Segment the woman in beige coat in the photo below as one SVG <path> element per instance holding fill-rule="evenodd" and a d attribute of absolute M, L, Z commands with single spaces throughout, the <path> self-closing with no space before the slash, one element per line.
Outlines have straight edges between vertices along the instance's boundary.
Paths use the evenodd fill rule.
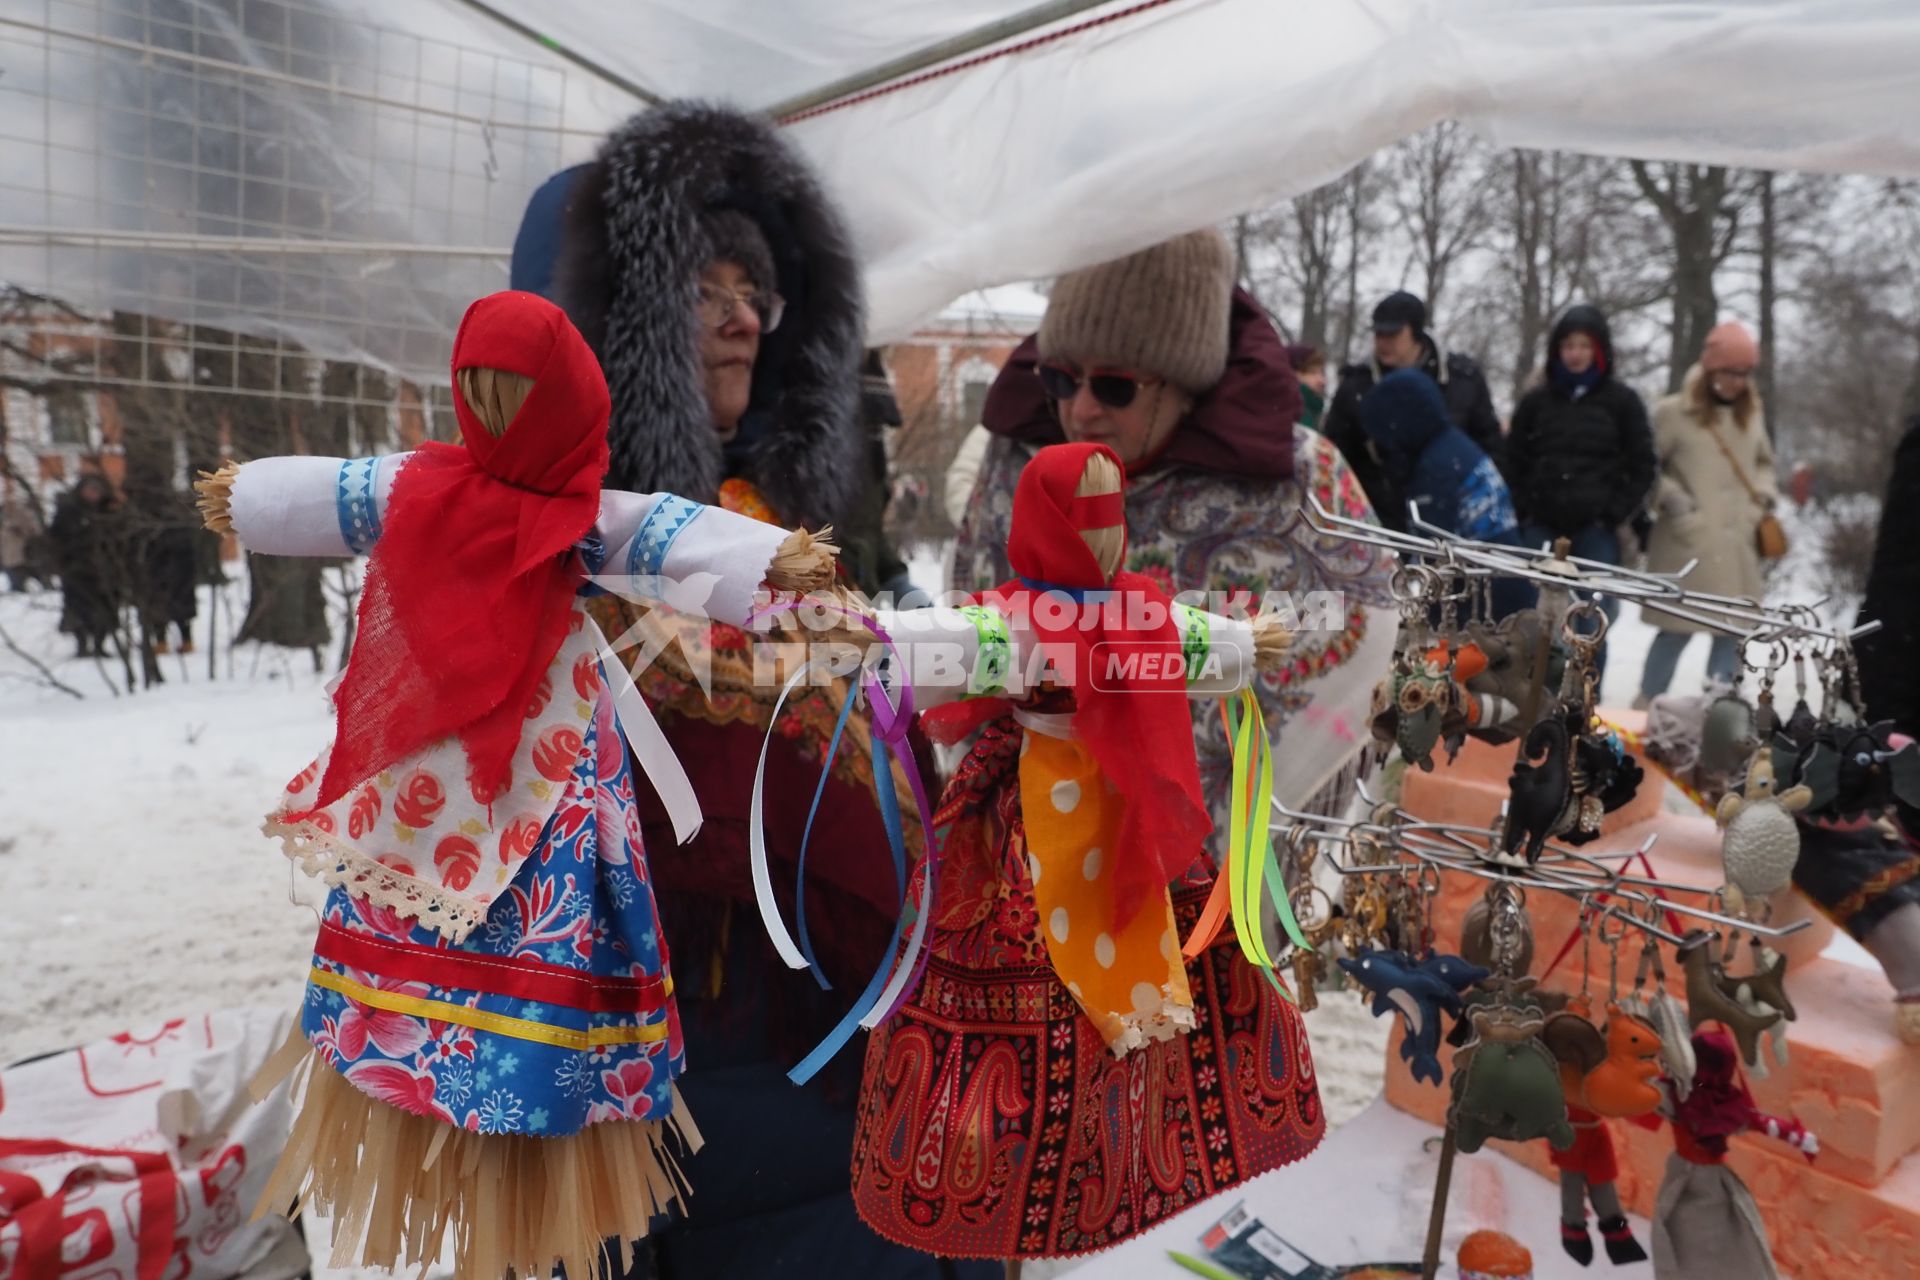
<path fill-rule="evenodd" d="M 1674 573 L 1696 561 L 1682 583 L 1688 589 L 1712 594 L 1759 599 L 1765 591 L 1764 568 L 1756 542 L 1758 524 L 1779 494 L 1774 459 L 1752 373 L 1758 358 L 1757 344 L 1743 325 L 1728 321 L 1710 331 L 1699 363 L 1688 372 L 1680 392 L 1658 401 L 1653 411 L 1653 429 L 1660 468 L 1653 501 L 1659 517 L 1648 542 L 1648 569 L 1657 573 Z M 1666 691 L 1692 634 L 1705 628 L 1677 618 L 1650 612 L 1648 616 L 1660 629 L 1647 657 L 1638 706 Z M 1731 683 L 1738 661 L 1738 643 L 1731 637 L 1713 635 L 1707 668 L 1709 677 Z"/>

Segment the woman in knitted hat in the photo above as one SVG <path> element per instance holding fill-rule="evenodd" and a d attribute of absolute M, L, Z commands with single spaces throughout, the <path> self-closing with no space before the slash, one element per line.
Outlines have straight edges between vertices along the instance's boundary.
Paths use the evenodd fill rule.
<path fill-rule="evenodd" d="M 1361 545 L 1315 534 L 1304 511 L 1309 493 L 1334 514 L 1367 519 L 1373 515 L 1358 482 L 1330 440 L 1297 424 L 1301 399 L 1287 351 L 1257 301 L 1234 287 L 1234 256 L 1223 236 L 1206 229 L 1061 278 L 1051 292 L 1041 331 L 1017 348 L 990 391 L 981 416 L 992 440 L 955 547 L 953 589 L 980 590 L 1013 576 L 1006 553 L 1014 493 L 1023 469 L 1038 447 L 1063 441 L 1106 443 L 1127 468 L 1127 569 L 1157 580 L 1165 590 L 1268 595 L 1294 608 L 1297 634 L 1287 663 L 1254 685 L 1274 744 L 1276 796 L 1291 806 L 1338 813 L 1351 793 L 1365 743 L 1372 687 L 1388 666 L 1397 622 L 1386 592 L 1391 558 Z M 1216 712 L 1200 707 L 1193 716 L 1202 782 L 1216 830 L 1208 849 L 1218 858 L 1228 824 L 1228 739 Z"/>
<path fill-rule="evenodd" d="M 1688 371 L 1680 392 L 1661 399 L 1654 408 L 1653 425 L 1660 470 L 1652 502 L 1658 518 L 1648 544 L 1648 570 L 1672 574 L 1695 562 L 1682 583 L 1690 590 L 1759 600 L 1765 592 L 1765 573 L 1756 530 L 1779 497 L 1774 457 L 1753 372 L 1759 355 L 1753 336 L 1741 323 L 1729 321 L 1716 326 L 1708 335 L 1699 363 Z M 1703 629 L 1683 619 L 1649 612 L 1659 629 L 1644 667 L 1637 707 L 1666 691 L 1693 632 Z M 1739 647 L 1731 637 L 1713 636 L 1707 667 L 1709 677 L 1730 684 L 1735 674 Z"/>

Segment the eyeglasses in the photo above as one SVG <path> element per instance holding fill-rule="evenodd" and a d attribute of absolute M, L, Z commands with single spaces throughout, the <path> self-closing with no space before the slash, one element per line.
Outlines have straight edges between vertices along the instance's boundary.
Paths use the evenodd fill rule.
<path fill-rule="evenodd" d="M 736 292 L 722 286 L 703 283 L 698 286 L 697 316 L 707 328 L 717 329 L 727 324 L 741 305 L 747 306 L 756 314 L 762 333 L 769 333 L 778 328 L 784 313 L 785 301 L 778 293 L 771 291 Z"/>
<path fill-rule="evenodd" d="M 1159 378 L 1122 372 L 1099 372 L 1085 375 L 1065 366 L 1049 363 L 1040 365 L 1037 371 L 1045 394 L 1051 399 L 1062 402 L 1074 400 L 1083 385 L 1091 391 L 1096 401 L 1109 408 L 1124 409 L 1133 403 L 1141 386 L 1158 383 Z"/>

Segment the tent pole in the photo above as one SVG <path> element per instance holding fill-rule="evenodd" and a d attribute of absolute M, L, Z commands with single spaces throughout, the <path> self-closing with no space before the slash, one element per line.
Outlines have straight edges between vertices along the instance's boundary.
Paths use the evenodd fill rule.
<path fill-rule="evenodd" d="M 776 120 L 782 120 L 917 72 L 1105 4 L 1110 0 L 1050 0 L 1037 6 L 981 26 L 963 34 L 927 46 L 774 105 L 766 113 Z"/>
<path fill-rule="evenodd" d="M 467 7 L 518 35 L 535 43 L 594 76 L 622 90 L 650 106 L 659 105 L 664 99 L 609 68 L 511 16 L 482 0 L 459 0 Z"/>

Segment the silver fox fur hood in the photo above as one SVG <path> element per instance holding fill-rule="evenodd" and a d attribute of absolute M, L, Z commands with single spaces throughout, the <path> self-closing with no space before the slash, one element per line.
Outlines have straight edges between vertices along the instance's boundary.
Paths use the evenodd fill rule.
<path fill-rule="evenodd" d="M 553 294 L 599 357 L 611 395 L 609 487 L 671 492 L 710 503 L 729 474 L 746 477 L 766 496 L 782 522 L 814 528 L 829 522 L 845 525 L 864 475 L 858 406 L 865 320 L 860 272 L 841 219 L 803 158 L 763 119 L 707 103 L 679 101 L 641 112 L 612 133 L 569 190 Z M 772 253 L 777 279 L 760 284 L 777 288 L 787 302 L 782 324 L 761 340 L 749 408 L 734 442 L 723 446 L 712 428 L 697 350 L 696 277 L 712 258 L 702 214 L 722 208 L 744 213 L 760 228 Z"/>

